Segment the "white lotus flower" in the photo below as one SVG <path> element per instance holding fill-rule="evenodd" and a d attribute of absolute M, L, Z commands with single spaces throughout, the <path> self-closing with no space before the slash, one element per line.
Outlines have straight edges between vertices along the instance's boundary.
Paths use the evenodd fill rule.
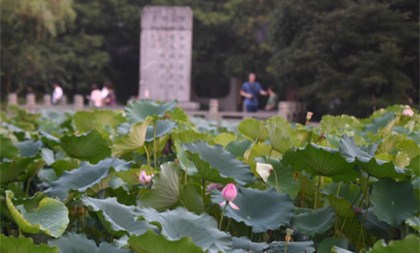
<path fill-rule="evenodd" d="M 257 162 L 256 166 L 256 170 L 257 172 L 263 180 L 265 182 L 267 182 L 268 178 L 272 172 L 273 170 L 273 166 L 271 164 L 265 163 L 261 163 Z"/>

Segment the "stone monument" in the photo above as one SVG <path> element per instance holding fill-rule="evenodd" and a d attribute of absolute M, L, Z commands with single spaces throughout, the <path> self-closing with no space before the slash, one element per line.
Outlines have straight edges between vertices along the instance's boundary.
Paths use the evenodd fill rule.
<path fill-rule="evenodd" d="M 141 29 L 140 64 L 139 97 L 165 101 L 177 99 L 182 107 L 191 107 L 185 109 L 198 109 L 193 107 L 198 107 L 197 103 L 190 102 L 191 94 L 191 87 L 190 83 L 191 71 L 192 45 L 192 22 L 193 18 L 191 8 L 187 7 L 147 6 L 143 8 L 141 15 Z"/>

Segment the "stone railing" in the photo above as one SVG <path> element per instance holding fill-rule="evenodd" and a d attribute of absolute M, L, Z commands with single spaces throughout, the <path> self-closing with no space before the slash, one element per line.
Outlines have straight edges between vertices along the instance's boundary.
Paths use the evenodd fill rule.
<path fill-rule="evenodd" d="M 306 107 L 304 103 L 298 102 L 281 101 L 279 102 L 277 111 L 264 111 L 264 110 L 252 113 L 248 112 L 226 111 L 219 111 L 219 99 L 210 99 L 209 104 L 209 111 L 199 110 L 191 110 L 191 108 L 184 108 L 187 113 L 191 116 L 200 117 L 211 120 L 218 121 L 224 120 L 231 121 L 239 121 L 246 118 L 265 119 L 276 115 L 281 116 L 292 122 L 304 122 L 306 114 Z M 22 106 L 30 111 L 35 111 L 41 109 L 45 109 L 54 108 L 68 110 L 83 110 L 91 108 L 84 105 L 84 97 L 81 95 L 75 95 L 73 99 L 74 103 L 69 105 L 65 96 L 61 99 L 58 105 L 51 105 L 51 95 L 44 95 L 42 103 L 38 104 L 36 102 L 35 94 L 27 94 L 25 102 Z M 11 92 L 8 96 L 8 105 L 18 105 L 17 95 Z M 114 107 L 114 109 L 124 109 L 121 107 Z"/>

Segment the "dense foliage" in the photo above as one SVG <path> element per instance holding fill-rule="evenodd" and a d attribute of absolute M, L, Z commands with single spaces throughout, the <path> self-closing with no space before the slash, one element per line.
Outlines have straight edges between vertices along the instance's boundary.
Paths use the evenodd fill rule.
<path fill-rule="evenodd" d="M 290 123 L 278 116 L 262 121 L 247 119 L 234 126 L 224 123 L 218 125 L 201 119 L 190 118 L 172 102 L 163 104 L 141 99 L 130 104 L 123 111 L 98 110 L 67 113 L 44 111 L 35 115 L 13 106 L 1 114 L 0 185 L 1 199 L 0 252 L 290 252 L 373 252 L 409 252 L 419 246 L 420 142 L 420 115 L 407 106 L 395 106 L 379 110 L 365 120 L 345 115 L 323 117 L 319 127 Z"/>
<path fill-rule="evenodd" d="M 375 108 L 396 103 L 407 103 L 409 95 L 414 103 L 418 102 L 418 42 L 418 1 L 411 0 L 385 1 L 318 0 L 304 1 L 284 0 L 278 1 L 262 0 L 104 0 L 100 1 L 76 0 L 57 1 L 53 0 L 1 0 L 1 67 L 2 95 L 12 91 L 22 92 L 29 84 L 40 92 L 51 92 L 51 82 L 57 80 L 64 84 L 66 94 L 87 93 L 91 83 L 111 82 L 115 85 L 118 98 L 124 103 L 130 97 L 138 94 L 139 58 L 140 9 L 146 5 L 189 5 L 194 11 L 192 86 L 198 95 L 206 97 L 222 97 L 227 94 L 230 77 L 246 80 L 248 72 L 255 71 L 263 86 L 278 85 L 281 98 L 305 100 L 313 111 L 325 113 L 349 113 L 366 116 Z"/>

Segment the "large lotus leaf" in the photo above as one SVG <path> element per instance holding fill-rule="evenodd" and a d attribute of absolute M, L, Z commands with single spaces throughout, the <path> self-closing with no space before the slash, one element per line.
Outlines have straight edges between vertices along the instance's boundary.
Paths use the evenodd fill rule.
<path fill-rule="evenodd" d="M 19 150 L 18 148 L 14 146 L 13 142 L 8 138 L 3 135 L 0 135 L 0 147 L 1 145 L 0 154 L 0 159 L 1 161 L 4 157 L 5 158 L 11 159 L 15 157 L 19 154 Z"/>
<path fill-rule="evenodd" d="M 264 125 L 265 123 L 264 121 L 260 121 L 255 119 L 250 118 L 244 120 L 239 123 L 238 127 L 238 131 L 242 134 L 252 139 L 253 140 L 265 141 L 268 137 L 268 133 Z"/>
<path fill-rule="evenodd" d="M 70 158 L 66 158 L 62 160 L 55 160 L 51 165 L 58 177 L 62 175 L 64 171 L 69 171 L 77 168 L 80 166 L 80 162 L 78 159 Z"/>
<path fill-rule="evenodd" d="M 420 232 L 420 217 L 416 216 L 412 216 L 414 217 L 411 217 L 405 220 L 405 224 L 406 224 L 418 232 Z"/>
<path fill-rule="evenodd" d="M 347 136 L 343 136 L 343 137 L 340 141 L 340 147 L 339 149 L 342 156 L 350 163 L 357 161 L 360 167 L 364 170 L 370 175 L 376 177 L 380 177 L 399 178 L 404 177 L 405 170 L 400 168 L 395 167 L 391 162 L 387 162 L 379 160 L 374 158 L 374 156 L 357 147 L 353 139 Z"/>
<path fill-rule="evenodd" d="M 92 130 L 88 132 L 81 135 L 64 135 L 60 140 L 60 145 L 63 150 L 71 157 L 77 158 L 82 160 L 86 160 L 92 163 L 96 163 L 101 160 L 111 155 L 111 150 L 109 146 L 107 140 L 103 139 L 97 130 Z"/>
<path fill-rule="evenodd" d="M 284 166 L 281 162 L 273 160 L 269 162 L 273 165 L 273 174 L 272 172 L 267 181 L 269 185 L 274 187 L 278 192 L 282 192 L 286 193 L 293 199 L 296 197 L 300 189 L 300 185 L 299 181 L 295 178 L 294 174 L 294 170 L 288 166 Z"/>
<path fill-rule="evenodd" d="M 3 253 L 59 253 L 59 249 L 56 247 L 48 247 L 48 246 L 44 244 L 36 245 L 31 238 L 20 237 L 18 238 L 10 236 L 11 237 L 7 237 L 3 234 L 0 234 L 0 252 Z"/>
<path fill-rule="evenodd" d="M 202 140 L 200 141 L 205 141 L 211 144 L 213 140 L 213 136 L 207 133 L 201 132 L 196 131 L 192 129 L 181 130 L 177 129 L 171 133 L 171 137 L 175 142 L 179 142 L 180 144 L 184 144 L 196 142 Z"/>
<path fill-rule="evenodd" d="M 384 240 L 380 240 L 376 242 L 373 246 L 374 247 L 367 252 L 370 253 L 399 253 L 418 252 L 419 247 L 420 243 L 420 238 L 416 235 L 411 234 L 406 237 L 402 240 L 395 241 L 391 241 L 387 244 Z"/>
<path fill-rule="evenodd" d="M 379 220 L 383 220 L 392 226 L 398 226 L 401 222 L 417 213 L 419 208 L 419 204 L 414 192 L 413 185 L 408 181 L 396 182 L 393 180 L 384 178 L 373 184 L 373 189 L 370 198 L 370 200 L 374 207 L 373 211 Z"/>
<path fill-rule="evenodd" d="M 373 211 L 374 207 L 373 209 L 372 207 L 367 210 L 365 209 L 361 211 L 361 215 L 366 218 L 365 219 L 364 226 L 368 229 L 370 233 L 378 238 L 387 239 L 392 232 L 394 228 L 385 222 L 380 220 L 374 215 Z"/>
<path fill-rule="evenodd" d="M 187 184 L 188 185 L 183 185 L 180 192 L 180 202 L 187 210 L 195 213 L 198 214 L 205 212 L 205 209 L 202 197 L 202 190 L 197 185 Z"/>
<path fill-rule="evenodd" d="M 127 206 L 119 203 L 116 198 L 97 199 L 84 196 L 81 199 L 83 204 L 88 207 L 95 212 L 97 212 L 100 219 L 106 229 L 110 232 L 118 236 L 121 236 L 126 233 L 139 235 L 145 233 L 149 227 L 147 223 L 143 221 L 135 221 L 138 214 L 133 206 Z"/>
<path fill-rule="evenodd" d="M 284 241 L 276 241 L 271 243 L 270 247 L 267 252 L 268 253 L 277 253 L 281 252 L 294 253 L 311 253 L 315 252 L 315 250 L 314 245 L 312 241 L 292 242 L 287 243 Z"/>
<path fill-rule="evenodd" d="M 151 207 L 158 210 L 163 210 L 173 206 L 179 201 L 180 195 L 180 181 L 178 173 L 179 169 L 176 163 L 168 162 L 161 165 L 161 171 L 157 175 L 153 177 L 153 183 L 151 191 L 142 196 L 141 197 L 141 202 L 146 206 Z"/>
<path fill-rule="evenodd" d="M 53 182 L 50 188 L 45 191 L 48 195 L 57 197 L 63 200 L 67 198 L 68 190 L 76 190 L 80 192 L 84 192 L 90 189 L 96 192 L 103 189 L 107 186 L 112 174 L 110 170 L 113 168 L 116 172 L 128 170 L 129 168 L 128 163 L 122 160 L 117 159 L 113 159 L 107 158 L 94 165 L 85 162 L 78 168 L 68 172 L 66 170 L 63 174 L 58 180 Z"/>
<path fill-rule="evenodd" d="M 418 156 L 416 157 L 412 159 L 411 159 L 410 163 L 408 167 L 413 173 L 415 175 L 418 177 L 420 176 L 420 156 Z"/>
<path fill-rule="evenodd" d="M 267 249 L 269 245 L 267 243 L 261 242 L 259 243 L 253 242 L 247 237 L 233 237 L 232 240 L 232 247 L 235 249 L 241 249 L 245 252 L 263 253 L 265 249 Z"/>
<path fill-rule="evenodd" d="M 24 141 L 20 142 L 16 145 L 17 147 L 20 151 L 20 156 L 23 157 L 32 157 L 36 155 L 43 145 L 41 141 L 27 140 L 29 141 Z"/>
<path fill-rule="evenodd" d="M 241 140 L 239 141 L 233 141 L 229 143 L 226 147 L 226 150 L 230 152 L 236 156 L 237 157 L 243 157 L 246 151 L 247 150 L 251 147 L 252 143 L 251 141 L 247 140 Z"/>
<path fill-rule="evenodd" d="M 289 122 L 285 119 L 281 117 L 274 117 L 267 120 L 266 128 L 268 133 L 268 137 L 271 145 L 273 149 L 281 153 L 286 152 L 294 143 L 298 143 L 296 139 L 292 132 L 292 129 Z"/>
<path fill-rule="evenodd" d="M 106 126 L 115 129 L 119 125 L 126 121 L 121 112 L 113 110 L 94 110 L 92 111 L 79 111 L 74 114 L 72 118 L 76 130 L 80 132 L 87 132 L 95 128 L 100 133 L 106 132 Z"/>
<path fill-rule="evenodd" d="M 321 192 L 326 195 L 331 207 L 333 207 L 337 215 L 341 217 L 351 217 L 355 216 L 355 211 L 354 213 L 353 206 L 357 203 L 359 203 L 359 201 L 361 190 L 357 185 L 353 184 L 332 183 L 323 188 Z"/>
<path fill-rule="evenodd" d="M 94 241 L 89 239 L 88 240 L 85 234 L 68 233 L 57 239 L 48 241 L 48 244 L 54 246 L 58 247 L 60 249 L 60 253 L 130 253 L 130 251 L 126 249 L 119 248 L 112 244 L 105 242 L 100 243 L 99 248 Z"/>
<path fill-rule="evenodd" d="M 331 253 L 334 246 L 338 246 L 341 248 L 345 248 L 347 249 L 349 245 L 348 239 L 344 238 L 334 237 L 330 237 L 323 240 L 320 243 L 317 248 L 317 253 Z"/>
<path fill-rule="evenodd" d="M 351 181 L 357 177 L 357 173 L 353 167 L 353 164 L 347 162 L 340 154 L 337 149 L 322 147 L 315 144 L 308 144 L 304 149 L 290 150 L 283 155 L 283 163 L 286 165 L 290 165 L 297 170 L 304 170 L 308 173 L 315 176 L 318 175 L 330 177 L 335 181 Z"/>
<path fill-rule="evenodd" d="M 379 129 L 386 127 L 389 123 L 395 119 L 395 115 L 396 116 L 394 112 L 388 112 L 379 116 L 373 115 L 372 121 L 369 124 L 365 125 L 364 130 L 367 131 L 375 133 L 378 132 Z"/>
<path fill-rule="evenodd" d="M 42 148 L 41 151 L 41 156 L 44 161 L 47 165 L 50 165 L 54 163 L 55 162 L 54 151 L 53 151 L 50 149 L 46 148 Z"/>
<path fill-rule="evenodd" d="M 232 218 L 239 222 L 244 222 L 246 225 L 251 226 L 253 231 L 257 233 L 264 232 L 268 230 L 275 230 L 282 226 L 289 225 L 293 215 L 293 210 L 294 206 L 293 202 L 287 194 L 278 193 L 273 189 L 262 191 L 255 189 L 238 187 L 238 194 L 235 200 L 233 201 L 240 209 L 239 211 L 231 208 L 226 208 L 225 212 L 225 216 Z"/>
<path fill-rule="evenodd" d="M 38 197 L 35 199 L 40 199 L 39 202 L 32 206 L 30 208 L 23 203 L 15 206 L 12 199 L 14 196 L 13 192 L 6 190 L 6 204 L 13 218 L 21 230 L 27 233 L 32 233 L 34 234 L 42 232 L 56 238 L 62 235 L 66 229 L 69 223 L 69 217 L 68 219 L 69 212 L 66 206 L 61 201 L 47 197 L 43 198 Z"/>
<path fill-rule="evenodd" d="M 144 122 L 140 123 L 137 123 L 132 125 L 128 134 L 120 138 L 115 141 L 113 146 L 112 153 L 115 156 L 120 156 L 126 153 L 137 150 L 143 146 L 146 139 L 146 132 L 149 125 L 152 121 L 152 118 L 147 118 Z"/>
<path fill-rule="evenodd" d="M 223 132 L 214 137 L 214 143 L 221 146 L 225 147 L 231 142 L 236 140 L 237 138 L 234 134 L 225 132 Z"/>
<path fill-rule="evenodd" d="M 185 151 L 186 153 L 187 158 L 192 161 L 192 162 L 195 166 L 195 171 L 197 172 L 192 175 L 202 180 L 206 180 L 211 182 L 222 183 L 235 182 L 234 178 L 230 177 L 227 177 L 223 175 L 216 169 L 212 167 L 209 163 L 205 161 L 200 158 L 199 154 L 194 154 L 189 151 Z"/>
<path fill-rule="evenodd" d="M 17 158 L 8 161 L 4 161 L 0 163 L 0 184 L 6 184 L 15 181 L 29 166 L 34 159 L 35 158 Z"/>
<path fill-rule="evenodd" d="M 335 213 L 333 207 L 327 207 L 315 210 L 304 208 L 297 209 L 292 221 L 292 226 L 299 232 L 310 236 L 314 236 L 316 234 L 321 234 L 329 230 L 333 225 L 335 221 Z"/>
<path fill-rule="evenodd" d="M 154 101 L 142 99 L 142 100 L 135 101 L 126 106 L 125 112 L 127 119 L 130 123 L 136 123 L 144 121 L 148 116 L 159 117 L 163 116 L 166 112 L 174 109 L 176 105 L 176 101 L 172 101 L 167 103 L 158 103 Z"/>
<path fill-rule="evenodd" d="M 172 129 L 176 126 L 176 123 L 170 120 L 158 120 L 156 123 L 156 138 L 158 138 L 165 135 L 166 134 L 170 133 Z M 147 127 L 146 136 L 146 141 L 150 142 L 153 141 L 154 137 L 154 130 L 155 126 L 154 125 L 150 125 Z"/>
<path fill-rule="evenodd" d="M 353 116 L 345 115 L 334 116 L 330 115 L 326 115 L 324 116 L 323 116 L 320 122 L 320 130 L 325 133 L 342 135 L 340 134 L 344 133 L 351 132 L 358 130 L 362 130 L 363 126 L 357 118 Z"/>
<path fill-rule="evenodd" d="M 191 238 L 184 237 L 178 240 L 170 240 L 166 239 L 163 235 L 158 235 L 151 231 L 147 231 L 147 232 L 139 236 L 131 236 L 128 241 L 129 246 L 134 252 L 143 253 L 171 253 L 176 252 L 201 253 L 205 252 L 199 247 L 195 245 Z"/>
<path fill-rule="evenodd" d="M 193 143 L 184 145 L 183 148 L 193 153 L 198 153 L 203 161 L 208 162 L 211 166 L 213 168 L 217 169 L 221 175 L 234 178 L 237 182 L 241 184 L 245 184 L 253 182 L 254 180 L 253 174 L 251 172 L 249 166 L 240 161 L 236 159 L 234 155 L 229 152 L 225 150 L 220 146 L 211 146 L 204 142 L 201 141 Z"/>
<path fill-rule="evenodd" d="M 149 222 L 159 222 L 162 227 L 162 233 L 167 239 L 172 241 L 180 239 L 184 237 L 190 237 L 195 244 L 201 247 L 205 251 L 214 252 L 223 251 L 221 252 L 230 251 L 232 244 L 232 240 L 230 235 L 217 229 L 217 221 L 212 217 L 205 213 L 197 215 L 186 210 L 183 208 L 179 207 L 174 210 L 169 210 L 162 213 L 159 213 L 153 209 L 147 208 L 141 209 L 142 216 Z"/>

